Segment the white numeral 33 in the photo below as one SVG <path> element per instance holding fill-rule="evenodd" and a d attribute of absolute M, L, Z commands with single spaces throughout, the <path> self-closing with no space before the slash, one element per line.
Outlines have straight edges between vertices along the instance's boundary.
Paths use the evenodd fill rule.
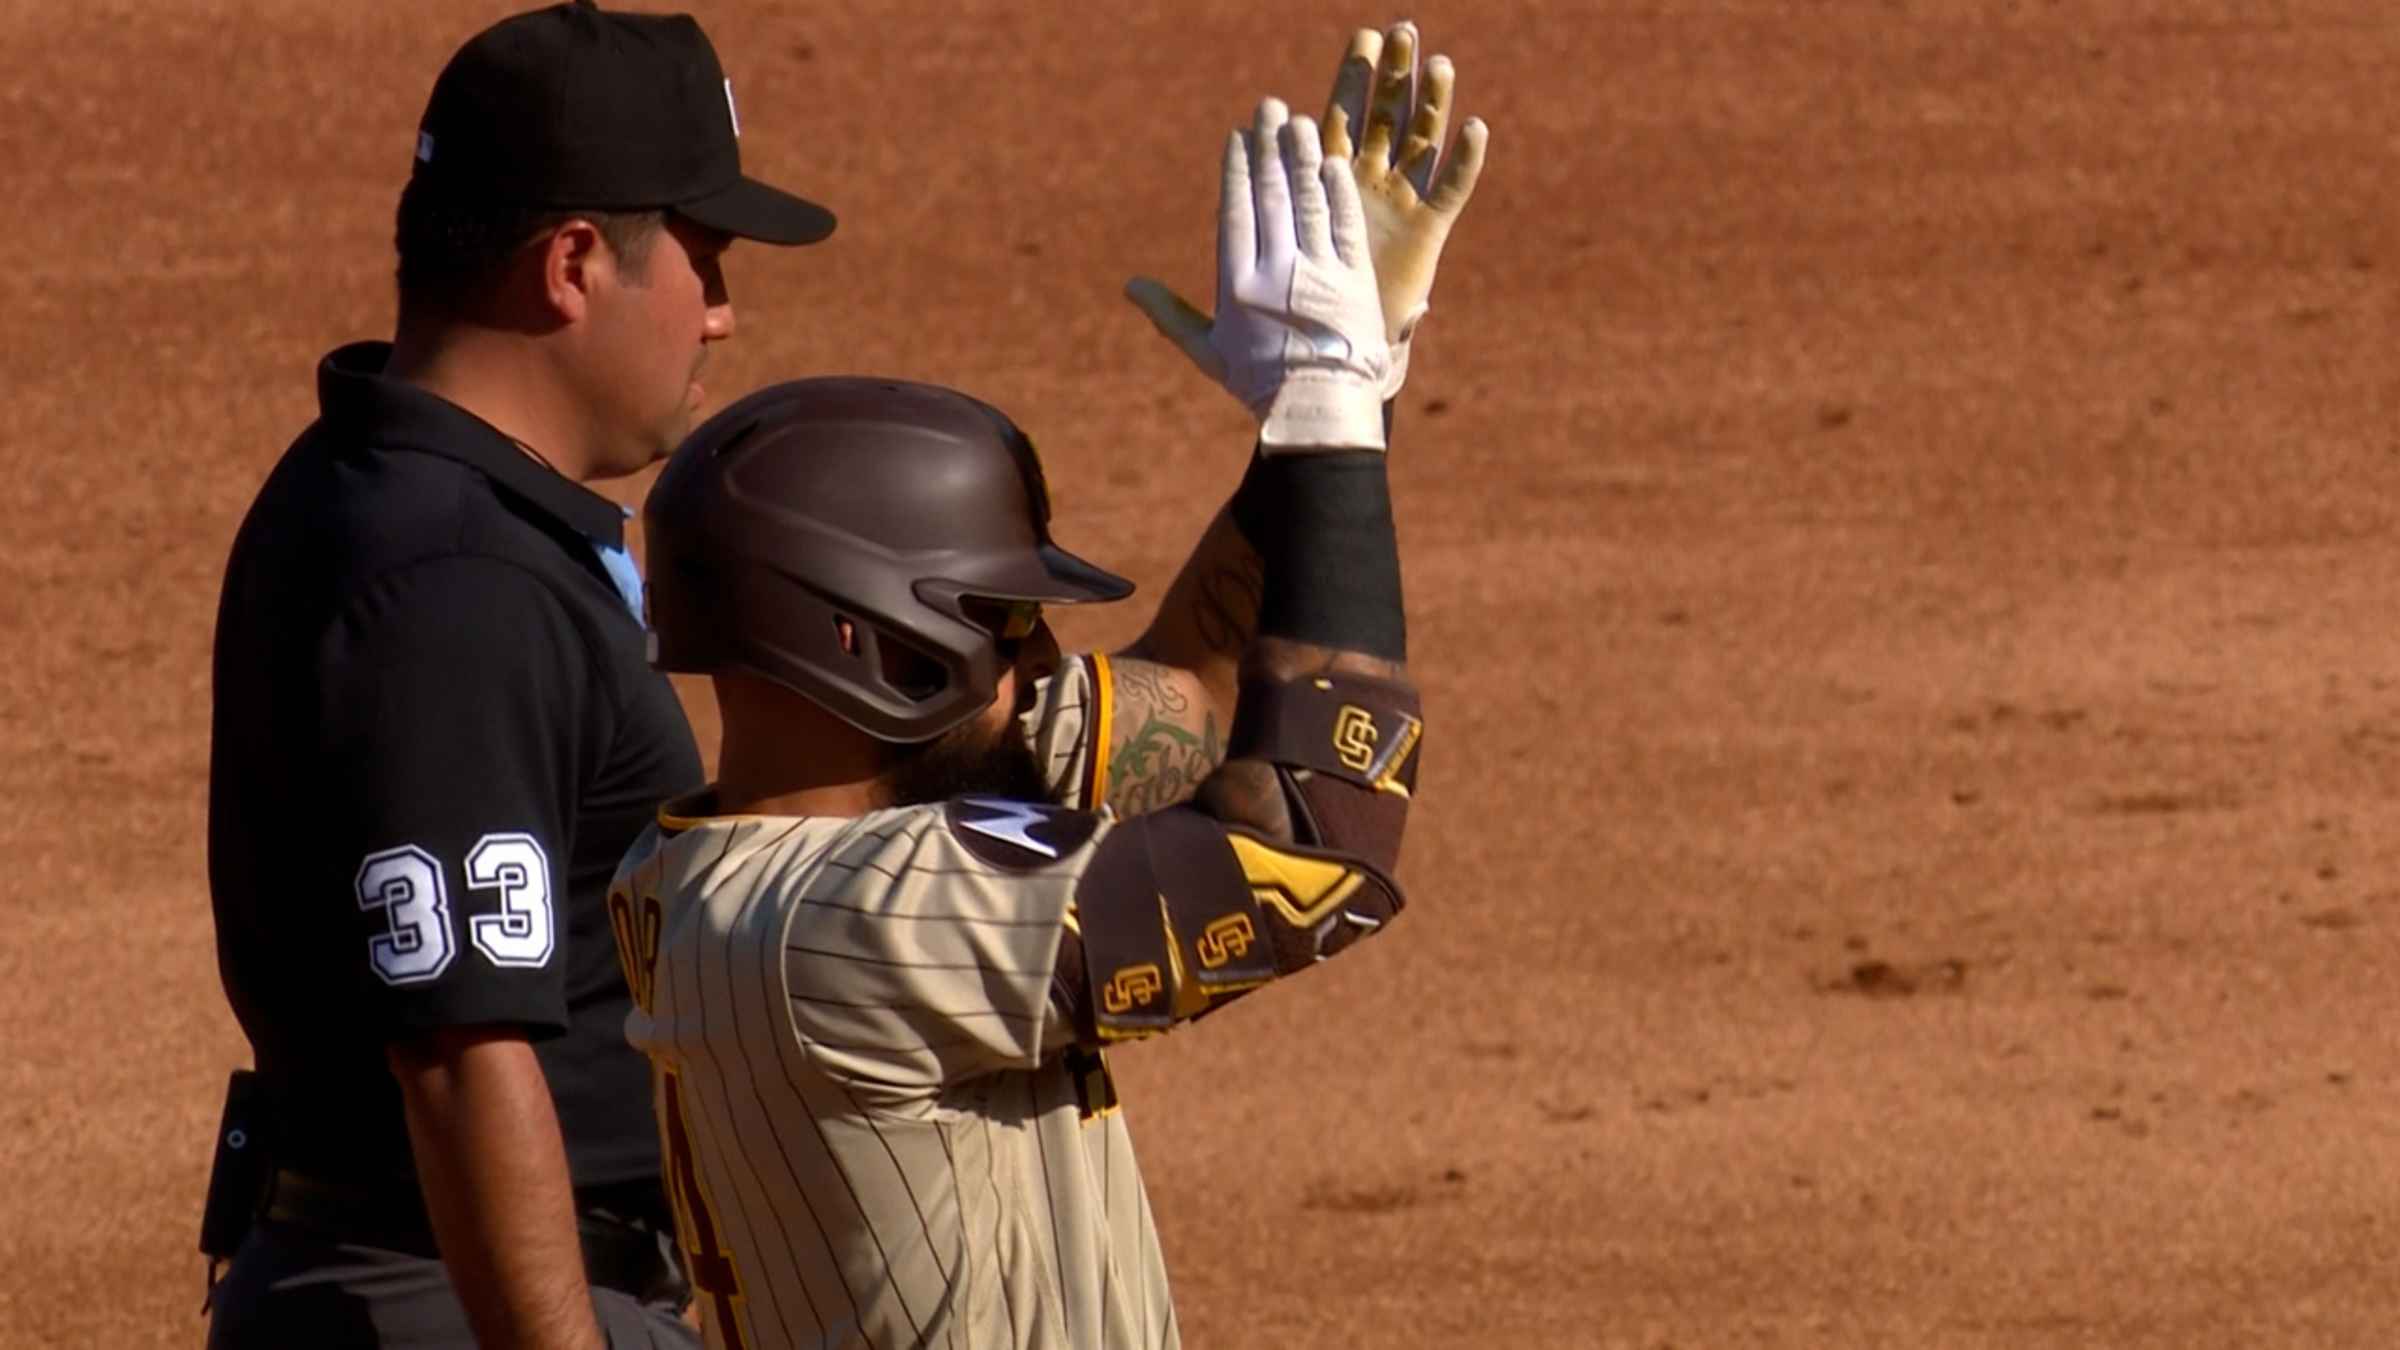
<path fill-rule="evenodd" d="M 378 851 L 363 859 L 355 883 L 360 909 L 384 911 L 390 931 L 369 939 L 369 961 L 376 974 L 389 985 L 410 985 L 439 978 L 457 953 L 442 865 L 429 851 L 412 844 Z M 512 832 L 484 835 L 467 855 L 465 871 L 469 889 L 500 891 L 499 913 L 473 916 L 469 923 L 471 943 L 494 966 L 535 969 L 546 964 L 555 951 L 555 915 L 548 857 L 537 840 L 529 834 Z"/>

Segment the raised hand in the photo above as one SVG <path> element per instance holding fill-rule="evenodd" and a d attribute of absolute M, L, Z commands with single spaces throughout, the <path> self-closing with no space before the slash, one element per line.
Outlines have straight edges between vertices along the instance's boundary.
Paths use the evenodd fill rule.
<path fill-rule="evenodd" d="M 1484 164 L 1489 128 L 1477 117 L 1462 123 L 1455 147 L 1443 148 L 1454 103 L 1455 69 L 1448 57 L 1434 54 L 1418 72 L 1419 33 L 1413 23 L 1402 22 L 1383 32 L 1363 28 L 1352 34 L 1329 98 L 1323 125 L 1323 149 L 1328 160 L 1349 160 L 1360 192 L 1392 361 L 1382 392 L 1387 399 L 1398 393 L 1406 378 L 1410 340 L 1426 311 L 1446 238 L 1471 197 Z"/>
<path fill-rule="evenodd" d="M 1326 158 L 1316 124 L 1272 98 L 1260 102 L 1250 131 L 1232 133 L 1226 142 L 1220 187 L 1217 306 L 1213 320 L 1151 278 L 1134 278 L 1126 294 L 1197 366 L 1247 405 L 1261 421 L 1260 446 L 1267 452 L 1385 448 L 1381 409 L 1391 361 L 1360 195 L 1348 158 Z"/>

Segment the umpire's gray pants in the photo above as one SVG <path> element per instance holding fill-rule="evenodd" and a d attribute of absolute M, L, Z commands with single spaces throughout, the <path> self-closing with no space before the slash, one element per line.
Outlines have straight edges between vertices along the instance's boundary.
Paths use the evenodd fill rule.
<path fill-rule="evenodd" d="M 441 1261 L 379 1248 L 330 1241 L 309 1231 L 263 1219 L 252 1228 L 213 1294 L 209 1350 L 476 1350 L 477 1342 Z M 611 1350 L 698 1350 L 700 1338 L 671 1305 L 645 1303 L 613 1289 L 593 1289 L 595 1309 Z"/>

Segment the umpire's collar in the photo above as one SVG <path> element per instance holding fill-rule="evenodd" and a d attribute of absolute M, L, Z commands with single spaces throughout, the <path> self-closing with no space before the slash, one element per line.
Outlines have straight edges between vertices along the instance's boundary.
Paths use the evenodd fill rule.
<path fill-rule="evenodd" d="M 382 374 L 393 348 L 387 342 L 359 342 L 336 349 L 321 361 L 318 376 L 321 416 L 328 425 L 366 445 L 436 454 L 472 467 L 529 504 L 606 547 L 622 548 L 624 511 L 617 504 L 533 460 L 497 429 L 460 407 L 428 391 Z"/>

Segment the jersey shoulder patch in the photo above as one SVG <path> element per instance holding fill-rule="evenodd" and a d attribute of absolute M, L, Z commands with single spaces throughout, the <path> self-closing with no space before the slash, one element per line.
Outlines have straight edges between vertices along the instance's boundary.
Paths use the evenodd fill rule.
<path fill-rule="evenodd" d="M 997 867 L 1022 871 L 1037 870 L 1057 863 L 1078 851 L 1095 834 L 1101 818 L 1096 814 L 1040 803 L 990 797 L 973 796 L 953 799 L 945 805 L 945 823 L 952 836 L 974 856 Z"/>

